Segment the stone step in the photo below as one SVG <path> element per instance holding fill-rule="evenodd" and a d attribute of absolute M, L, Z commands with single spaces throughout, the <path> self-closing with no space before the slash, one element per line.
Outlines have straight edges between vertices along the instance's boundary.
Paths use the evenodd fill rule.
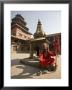
<path fill-rule="evenodd" d="M 51 71 L 55 71 L 56 69 L 57 68 L 52 66 L 48 67 L 41 67 L 39 61 L 31 60 L 20 60 L 20 63 L 31 66 L 32 67 L 38 68 L 41 69 L 45 69 Z"/>

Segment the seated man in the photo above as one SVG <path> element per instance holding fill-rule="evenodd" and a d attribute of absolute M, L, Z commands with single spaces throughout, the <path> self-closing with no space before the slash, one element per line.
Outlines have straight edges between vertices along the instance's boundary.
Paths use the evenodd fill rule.
<path fill-rule="evenodd" d="M 56 65 L 55 60 L 52 56 L 55 56 L 55 54 L 54 54 L 48 50 L 48 46 L 47 43 L 44 43 L 43 45 L 43 49 L 41 53 L 39 54 L 40 66 L 43 67 L 47 67 L 51 65 L 55 66 Z"/>

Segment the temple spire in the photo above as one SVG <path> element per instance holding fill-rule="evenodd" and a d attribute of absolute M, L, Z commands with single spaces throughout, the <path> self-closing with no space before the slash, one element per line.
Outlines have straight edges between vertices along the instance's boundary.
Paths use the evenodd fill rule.
<path fill-rule="evenodd" d="M 40 19 L 38 19 L 38 22 L 36 32 L 34 34 L 34 38 L 44 37 L 45 35 L 44 31 L 43 30 L 42 25 Z"/>

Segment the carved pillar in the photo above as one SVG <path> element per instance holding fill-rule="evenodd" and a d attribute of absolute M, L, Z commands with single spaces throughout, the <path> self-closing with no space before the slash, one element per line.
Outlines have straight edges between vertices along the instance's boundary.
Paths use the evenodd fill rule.
<path fill-rule="evenodd" d="M 33 59 L 33 50 L 32 43 L 30 43 L 30 58 Z"/>

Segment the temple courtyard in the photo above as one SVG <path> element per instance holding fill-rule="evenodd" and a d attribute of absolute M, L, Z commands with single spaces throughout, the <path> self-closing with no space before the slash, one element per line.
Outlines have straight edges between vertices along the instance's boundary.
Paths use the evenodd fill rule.
<path fill-rule="evenodd" d="M 14 79 L 60 79 L 61 77 L 61 56 L 60 54 L 57 58 L 57 67 L 56 71 L 49 71 L 46 69 L 38 68 L 37 66 L 35 67 L 34 65 L 30 66 L 32 65 L 26 65 L 28 64 L 21 63 L 21 59 L 22 61 L 26 60 L 31 61 L 31 58 L 30 60 L 28 59 L 24 59 L 27 58 L 31 55 L 27 54 L 21 54 L 23 53 L 19 54 L 14 54 L 14 52 L 11 56 L 11 78 Z M 35 58 L 33 59 L 34 63 L 33 64 L 35 64 L 36 60 L 35 62 Z"/>

